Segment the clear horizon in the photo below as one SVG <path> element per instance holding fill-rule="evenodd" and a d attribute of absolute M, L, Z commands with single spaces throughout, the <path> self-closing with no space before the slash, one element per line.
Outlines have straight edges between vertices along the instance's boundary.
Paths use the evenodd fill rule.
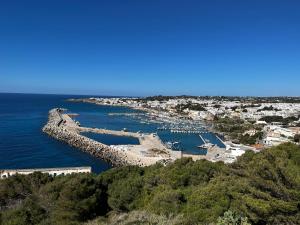
<path fill-rule="evenodd" d="M 30 1 L 2 2 L 0 10 L 0 62 L 0 92 L 83 95 L 133 96 L 174 95 L 214 96 L 300 96 L 299 84 L 300 80 L 300 16 L 298 12 L 300 2 L 295 0 L 281 1 L 258 1 L 244 2 L 232 0 L 226 2 L 215 0 L 207 2 L 201 1 L 153 1 L 149 2 L 125 1 L 96 2 L 92 1 L 72 1 L 72 5 L 67 1 Z"/>
<path fill-rule="evenodd" d="M 75 94 L 51 93 L 44 93 L 16 92 L 0 92 L 0 94 L 18 94 L 23 95 L 21 94 L 27 95 L 25 94 L 32 95 L 59 95 L 74 96 L 78 96 L 97 97 L 129 97 L 133 98 L 137 97 L 137 98 L 141 97 L 141 98 L 145 97 L 160 96 L 164 96 L 179 97 L 183 96 L 200 97 L 238 97 L 245 98 L 249 97 L 260 98 L 277 98 L 275 97 L 282 98 L 286 97 L 291 98 L 299 98 L 300 96 L 283 95 L 281 96 L 272 95 L 274 96 L 268 95 L 270 96 L 264 95 L 266 96 L 260 95 L 262 96 L 240 95 L 184 95 L 186 94 L 178 95 L 159 95 L 161 94 L 153 95 L 137 95 L 133 96 L 127 95 L 111 95 L 87 94 Z"/>

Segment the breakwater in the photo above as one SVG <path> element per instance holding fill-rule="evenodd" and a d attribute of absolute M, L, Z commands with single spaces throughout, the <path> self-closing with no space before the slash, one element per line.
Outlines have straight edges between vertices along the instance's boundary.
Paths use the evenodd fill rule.
<path fill-rule="evenodd" d="M 47 124 L 43 127 L 43 131 L 55 139 L 59 140 L 101 159 L 106 161 L 114 166 L 131 165 L 145 166 L 153 164 L 157 162 L 167 162 L 175 160 L 177 158 L 181 157 L 181 155 L 177 153 L 173 153 L 171 149 L 166 149 L 164 146 L 159 144 L 160 143 L 159 138 L 152 135 L 148 135 L 118 131 L 114 131 L 99 129 L 84 128 L 80 127 L 66 114 L 65 114 L 63 109 L 56 108 L 49 111 L 48 120 Z M 109 146 L 84 136 L 79 132 L 88 132 L 94 132 L 114 134 L 120 135 L 135 136 L 139 138 L 141 145 L 131 146 L 130 145 L 121 147 L 119 146 Z M 156 143 L 155 147 L 152 143 Z"/>
<path fill-rule="evenodd" d="M 126 156 L 120 154 L 120 152 L 116 151 L 110 147 L 81 135 L 74 127 L 68 126 L 65 125 L 61 114 L 63 110 L 59 109 L 52 109 L 49 113 L 48 120 L 47 124 L 43 127 L 43 131 L 52 137 L 58 140 L 65 142 L 71 146 L 77 148 L 94 156 L 102 159 L 106 161 L 115 166 L 127 165 L 130 164 L 126 158 Z"/>

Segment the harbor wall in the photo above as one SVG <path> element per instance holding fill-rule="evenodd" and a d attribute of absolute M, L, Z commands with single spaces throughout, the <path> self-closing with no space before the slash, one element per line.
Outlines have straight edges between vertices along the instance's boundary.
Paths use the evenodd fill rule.
<path fill-rule="evenodd" d="M 73 147 L 75 147 L 96 157 L 106 161 L 114 166 L 133 165 L 139 165 L 140 162 L 129 159 L 126 154 L 121 151 L 116 150 L 106 145 L 99 142 L 93 140 L 80 134 L 77 129 L 68 129 L 65 125 L 64 127 L 64 122 L 61 116 L 62 109 L 55 109 L 49 110 L 49 116 L 47 124 L 43 127 L 43 131 L 52 137 L 56 139 L 64 142 L 68 144 Z"/>

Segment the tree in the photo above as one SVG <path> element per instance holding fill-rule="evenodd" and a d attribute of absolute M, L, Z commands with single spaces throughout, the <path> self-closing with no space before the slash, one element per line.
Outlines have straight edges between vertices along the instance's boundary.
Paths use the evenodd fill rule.
<path fill-rule="evenodd" d="M 108 195 L 108 203 L 111 208 L 118 211 L 128 211 L 134 209 L 135 204 L 134 204 L 136 199 L 137 200 L 141 191 L 142 186 L 142 180 L 138 177 L 131 177 L 128 179 L 123 179 L 115 181 L 112 185 L 109 186 Z"/>
<path fill-rule="evenodd" d="M 0 180 L 0 201 L 1 205 L 0 218 L 0 224 L 38 225 L 61 225 L 66 224 L 77 225 L 100 216 L 109 217 L 113 212 L 120 216 L 125 213 L 129 215 L 136 210 L 139 212 L 144 211 L 154 216 L 158 214 L 165 218 L 182 215 L 182 220 L 179 224 L 189 225 L 194 224 L 241 225 L 279 225 L 286 224 L 290 225 L 299 224 L 300 218 L 299 198 L 300 194 L 300 146 L 290 143 L 286 143 L 257 153 L 248 151 L 233 164 L 215 163 L 204 160 L 194 161 L 188 158 L 180 159 L 169 165 L 165 166 L 158 164 L 143 168 L 128 166 L 112 169 L 99 175 L 87 174 L 76 174 L 52 178 L 47 175 L 37 174 L 14 176 Z"/>

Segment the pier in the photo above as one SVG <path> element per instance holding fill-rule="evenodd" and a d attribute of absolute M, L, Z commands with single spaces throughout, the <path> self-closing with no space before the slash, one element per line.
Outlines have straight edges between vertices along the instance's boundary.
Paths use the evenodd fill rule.
<path fill-rule="evenodd" d="M 225 146 L 227 146 L 227 144 L 217 135 L 215 135 L 218 140 Z"/>
<path fill-rule="evenodd" d="M 198 148 L 209 149 L 215 146 L 215 145 L 207 141 L 203 138 L 201 134 L 199 134 L 199 136 L 203 143 L 202 145 L 198 146 Z"/>
<path fill-rule="evenodd" d="M 206 142 L 204 138 L 203 138 L 201 134 L 199 134 L 200 139 L 202 140 L 205 145 L 206 143 Z"/>
<path fill-rule="evenodd" d="M 148 166 L 160 162 L 164 164 L 182 157 L 180 151 L 174 151 L 171 149 L 167 148 L 156 134 L 146 134 L 121 131 L 117 131 L 97 128 L 81 127 L 66 113 L 62 110 L 58 109 L 53 109 L 49 111 L 49 116 L 48 123 L 43 127 L 43 131 L 49 135 L 59 140 L 67 143 L 71 146 L 78 148 L 85 152 L 102 159 L 110 163 L 115 166 L 128 165 Z M 140 145 L 111 145 L 109 146 L 87 137 L 86 137 L 80 133 L 89 132 L 112 135 L 134 137 L 139 139 Z"/>

